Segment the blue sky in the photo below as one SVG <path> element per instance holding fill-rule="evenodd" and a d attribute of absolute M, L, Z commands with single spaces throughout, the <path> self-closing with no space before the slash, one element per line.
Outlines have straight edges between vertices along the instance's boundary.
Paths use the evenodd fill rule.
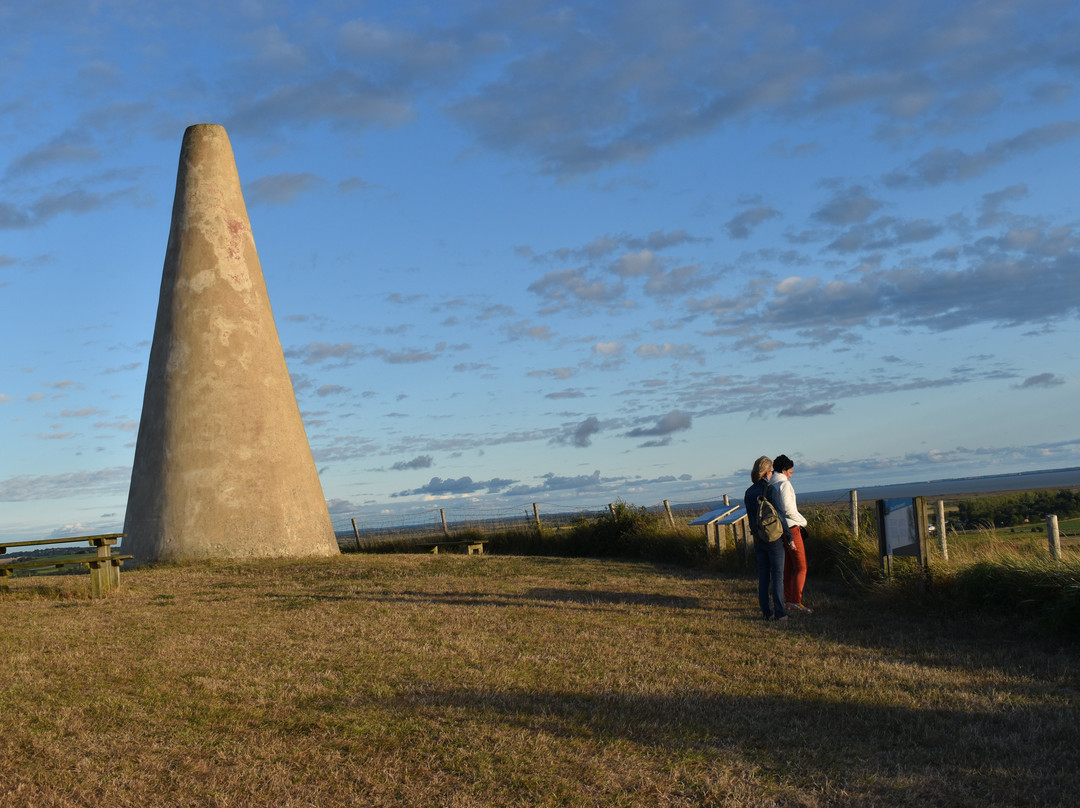
<path fill-rule="evenodd" d="M 1080 465 L 1076 396 L 1080 323 L 1080 214 L 1076 186 L 1080 139 L 1080 9 L 1068 2 L 825 2 L 419 3 L 403 2 L 54 2 L 0 6 L 0 536 L 29 536 L 76 530 L 121 529 L 183 133 L 190 123 L 219 122 L 229 131 L 281 339 L 332 515 L 372 519 L 411 510 L 600 507 L 618 497 L 635 504 L 712 500 L 744 490 L 753 458 L 785 452 L 796 460 L 797 488 L 809 490 Z"/>

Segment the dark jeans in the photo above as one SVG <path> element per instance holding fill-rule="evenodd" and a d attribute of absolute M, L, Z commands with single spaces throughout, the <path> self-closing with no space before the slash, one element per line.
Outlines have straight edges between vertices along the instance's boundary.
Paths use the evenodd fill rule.
<path fill-rule="evenodd" d="M 783 579 L 785 555 L 784 543 L 781 539 L 770 543 L 754 541 L 755 554 L 759 576 L 758 594 L 762 613 L 766 619 L 774 616 L 778 619 L 787 615 L 784 599 L 784 583 Z M 770 606 L 770 584 L 772 601 Z"/>

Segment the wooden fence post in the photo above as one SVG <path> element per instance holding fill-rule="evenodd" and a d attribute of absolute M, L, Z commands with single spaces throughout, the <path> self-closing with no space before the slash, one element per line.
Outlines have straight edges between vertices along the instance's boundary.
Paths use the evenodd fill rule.
<path fill-rule="evenodd" d="M 1047 515 L 1046 520 L 1048 542 L 1050 555 L 1055 561 L 1061 561 L 1060 537 L 1057 515 Z"/>
<path fill-rule="evenodd" d="M 615 508 L 613 503 L 609 503 L 608 506 L 611 515 L 614 520 L 616 514 L 615 512 Z"/>
<path fill-rule="evenodd" d="M 936 504 L 936 514 L 937 530 L 939 534 L 939 544 L 943 559 L 946 563 L 949 560 L 946 534 L 945 521 L 944 500 L 938 500 Z"/>
<path fill-rule="evenodd" d="M 360 550 L 360 537 L 357 525 L 355 518 L 351 519 L 351 520 L 355 538 L 357 552 Z"/>
<path fill-rule="evenodd" d="M 536 528 L 538 534 L 542 535 L 541 523 L 538 510 L 538 504 L 535 502 L 532 503 L 535 524 Z"/>
<path fill-rule="evenodd" d="M 858 499 L 857 490 L 849 490 L 850 506 L 850 517 L 852 533 L 855 538 L 858 538 L 859 532 L 858 505 Z"/>
<path fill-rule="evenodd" d="M 725 507 L 729 507 L 730 506 L 730 502 L 729 495 L 725 493 L 723 496 L 723 503 Z"/>
<path fill-rule="evenodd" d="M 444 509 L 440 508 L 440 513 L 442 524 L 443 533 L 445 536 L 449 536 L 449 533 L 446 520 L 445 513 Z"/>
<path fill-rule="evenodd" d="M 663 502 L 665 510 L 666 511 L 670 526 L 673 528 L 675 527 L 675 523 L 669 501 L 665 499 Z"/>

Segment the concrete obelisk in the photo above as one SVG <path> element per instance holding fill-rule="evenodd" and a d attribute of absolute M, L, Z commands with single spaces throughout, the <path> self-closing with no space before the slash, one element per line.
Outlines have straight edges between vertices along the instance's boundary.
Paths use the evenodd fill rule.
<path fill-rule="evenodd" d="M 276 329 L 228 135 L 220 125 L 203 124 L 189 127 L 184 136 L 126 515 L 123 551 L 134 554 L 136 563 L 220 557 L 238 558 L 337 555 L 338 547 Z"/>

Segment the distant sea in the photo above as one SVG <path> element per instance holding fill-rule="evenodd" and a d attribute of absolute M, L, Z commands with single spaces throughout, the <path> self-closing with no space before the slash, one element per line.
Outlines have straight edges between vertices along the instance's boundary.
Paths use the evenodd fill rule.
<path fill-rule="evenodd" d="M 947 479 L 908 482 L 899 484 L 856 486 L 849 488 L 797 493 L 799 500 L 810 502 L 827 502 L 848 501 L 850 489 L 856 490 L 859 501 L 923 496 L 928 497 L 946 497 L 962 495 L 973 495 L 1015 491 L 1080 488 L 1080 467 L 1071 468 Z"/>

